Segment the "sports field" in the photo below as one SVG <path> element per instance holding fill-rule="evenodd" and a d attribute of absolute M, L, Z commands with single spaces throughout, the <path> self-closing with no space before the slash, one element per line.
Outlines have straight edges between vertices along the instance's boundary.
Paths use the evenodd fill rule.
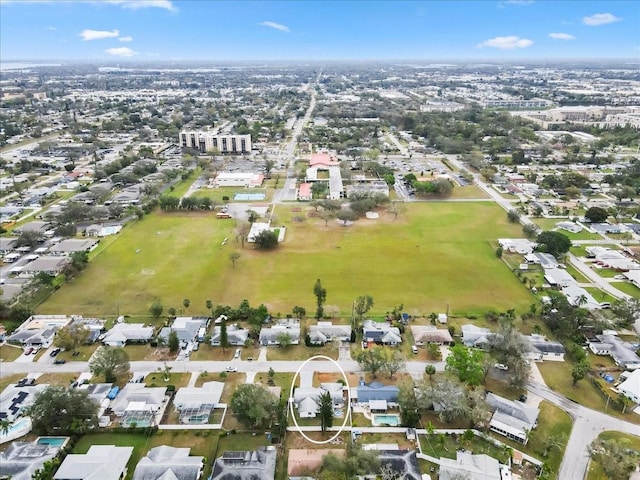
<path fill-rule="evenodd" d="M 275 251 L 261 252 L 246 244 L 244 249 L 234 240 L 234 220 L 220 220 L 210 213 L 155 213 L 124 229 L 116 240 L 101 252 L 77 279 L 58 290 L 38 309 L 38 313 L 70 313 L 88 315 L 145 314 L 152 302 L 159 300 L 165 308 L 173 307 L 185 314 L 204 314 L 206 300 L 237 306 L 245 297 L 255 306 L 264 302 L 273 313 L 288 314 L 295 305 L 304 306 L 311 315 L 316 303 L 311 289 L 318 277 L 328 292 L 326 304 L 337 306 L 342 316 L 351 316 L 352 301 L 359 295 L 370 294 L 376 303 L 371 313 L 381 315 L 402 303 L 408 313 L 417 314 L 445 311 L 448 305 L 452 314 L 481 313 L 488 309 L 527 308 L 533 298 L 502 261 L 497 259 L 489 242 L 501 237 L 520 236 L 520 227 L 508 223 L 503 210 L 490 202 L 409 203 L 406 212 L 397 219 L 383 212 L 378 220 L 361 219 L 348 228 L 333 220 L 326 228 L 324 221 L 306 216 L 314 209 L 300 204 L 279 205 L 276 209 L 277 222 L 287 227 L 286 241 Z M 233 269 L 228 254 L 235 250 L 242 254 Z M 187 310 L 182 306 L 185 297 L 192 303 Z M 293 222 L 291 217 L 305 217 L 304 221 Z"/>

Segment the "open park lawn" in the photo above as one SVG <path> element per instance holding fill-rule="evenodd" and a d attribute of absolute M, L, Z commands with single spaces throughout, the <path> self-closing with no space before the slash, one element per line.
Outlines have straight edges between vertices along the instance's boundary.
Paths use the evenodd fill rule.
<path fill-rule="evenodd" d="M 640 452 L 640 438 L 632 435 L 619 432 L 608 431 L 600 434 L 598 438 L 602 440 L 617 440 L 626 444 L 627 448 L 635 450 Z M 600 463 L 592 460 L 589 465 L 587 480 L 607 480 L 609 479 L 603 470 Z"/>
<path fill-rule="evenodd" d="M 132 446 L 134 451 L 127 465 L 128 470 L 125 480 L 133 478 L 135 467 L 142 457 L 146 455 L 151 448 L 162 445 L 166 445 L 180 448 L 191 447 L 190 455 L 204 456 L 207 460 L 202 478 L 208 478 L 211 471 L 211 462 L 215 457 L 219 435 L 218 431 L 200 431 L 176 430 L 174 431 L 159 431 L 148 436 L 142 433 L 103 433 L 86 435 L 79 440 L 75 446 L 72 453 L 86 453 L 92 445 L 103 445 Z"/>
<path fill-rule="evenodd" d="M 341 316 L 351 316 L 352 301 L 359 295 L 371 294 L 376 302 L 370 314 L 382 315 L 401 302 L 411 314 L 449 310 L 452 314 L 470 312 L 481 313 L 489 309 L 526 308 L 531 301 L 530 293 L 496 256 L 489 242 L 501 237 L 521 236 L 520 226 L 508 224 L 504 210 L 488 202 L 410 204 L 397 220 L 383 210 L 378 220 L 362 219 L 347 227 L 334 220 L 326 228 L 323 220 L 306 216 L 313 208 L 281 205 L 276 208 L 277 222 L 287 226 L 286 240 L 274 252 L 257 251 L 247 244 L 244 249 L 235 241 L 233 220 L 220 220 L 207 213 L 153 213 L 122 231 L 118 239 L 96 257 L 79 277 L 57 291 L 38 308 L 38 313 L 72 312 L 85 315 L 146 314 L 152 302 L 160 301 L 166 310 L 172 306 L 182 315 L 204 314 L 206 300 L 236 306 L 246 297 L 254 307 L 263 302 L 271 311 L 286 314 L 296 305 L 304 306 L 309 313 L 315 310 L 314 283 L 318 277 L 327 291 L 326 306 L 338 306 Z M 234 269 L 228 254 L 237 250 L 241 254 Z M 291 222 L 292 208 L 303 209 L 294 215 L 306 221 Z M 190 299 L 190 308 L 183 308 L 184 298 Z"/>

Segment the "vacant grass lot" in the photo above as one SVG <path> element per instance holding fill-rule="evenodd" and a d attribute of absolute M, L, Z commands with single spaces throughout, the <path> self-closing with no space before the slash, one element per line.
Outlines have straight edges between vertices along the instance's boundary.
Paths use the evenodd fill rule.
<path fill-rule="evenodd" d="M 411 204 L 397 220 L 383 212 L 378 220 L 361 219 L 349 228 L 336 221 L 326 227 L 322 220 L 310 218 L 302 222 L 290 222 L 291 206 L 281 206 L 276 209 L 278 222 L 287 225 L 287 239 L 275 252 L 262 252 L 236 243 L 233 236 L 234 220 L 217 220 L 211 213 L 154 213 L 121 232 L 118 240 L 107 247 L 76 280 L 58 290 L 38 309 L 40 313 L 57 313 L 64 310 L 86 315 L 115 315 L 116 311 L 127 314 L 146 314 L 152 302 L 159 300 L 165 308 L 180 308 L 185 297 L 191 300 L 190 314 L 205 313 L 205 301 L 210 298 L 216 304 L 238 305 L 244 297 L 254 305 L 264 303 L 273 311 L 285 313 L 298 304 L 313 312 L 315 300 L 312 290 L 316 278 L 320 278 L 328 293 L 326 305 L 337 305 L 342 315 L 350 315 L 352 302 L 358 295 L 371 294 L 376 302 L 371 314 L 381 315 L 400 303 L 427 312 L 442 311 L 449 305 L 450 313 L 481 312 L 490 309 L 526 308 L 533 298 L 496 256 L 489 243 L 499 237 L 521 236 L 519 226 L 508 224 L 504 211 L 489 202 Z M 228 257 L 234 249 L 242 253 L 234 270 Z M 308 206 L 298 216 L 310 212 Z M 220 245 L 225 238 L 230 238 L 225 246 Z"/>

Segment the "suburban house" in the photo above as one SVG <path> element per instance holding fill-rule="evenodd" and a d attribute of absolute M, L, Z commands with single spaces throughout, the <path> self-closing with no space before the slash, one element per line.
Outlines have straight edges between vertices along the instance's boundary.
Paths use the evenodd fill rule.
<path fill-rule="evenodd" d="M 244 328 L 239 327 L 237 324 L 227 325 L 227 337 L 229 345 L 236 346 L 244 346 L 248 338 L 249 330 Z M 213 328 L 213 333 L 211 337 L 211 345 L 216 346 L 221 346 L 221 326 L 217 325 Z"/>
<path fill-rule="evenodd" d="M 208 423 L 211 412 L 220 401 L 224 385 L 223 382 L 212 381 L 203 383 L 202 387 L 183 387 L 178 389 L 173 400 L 174 407 L 180 414 L 180 423 L 187 424 L 201 424 Z"/>
<path fill-rule="evenodd" d="M 67 257 L 54 256 L 50 255 L 46 255 L 37 258 L 37 259 L 24 265 L 20 273 L 20 276 L 34 277 L 40 273 L 45 273 L 52 276 L 56 276 L 62 272 L 67 265 L 71 263 L 71 259 Z"/>
<path fill-rule="evenodd" d="M 562 293 L 566 296 L 567 300 L 571 305 L 588 309 L 589 310 L 600 309 L 604 306 L 594 298 L 587 290 L 579 286 L 575 283 L 562 288 Z"/>
<path fill-rule="evenodd" d="M 90 399 L 100 407 L 97 417 L 101 417 L 106 409 L 110 406 L 109 393 L 112 391 L 113 385 L 112 383 L 96 383 L 94 384 L 91 383 L 87 384 L 82 384 L 78 385 L 77 389 L 86 391 Z"/>
<path fill-rule="evenodd" d="M 536 361 L 542 361 L 546 360 L 557 361 L 564 361 L 565 348 L 560 342 L 547 340 L 545 335 L 535 334 L 523 337 L 529 342 L 531 347 L 530 351 L 526 355 L 528 359 Z"/>
<path fill-rule="evenodd" d="M 493 414 L 490 423 L 491 430 L 525 445 L 528 441 L 528 433 L 537 426 L 537 421 L 539 413 L 539 408 L 529 406 L 522 402 L 510 400 L 488 392 L 485 399 Z"/>
<path fill-rule="evenodd" d="M 640 271 L 638 270 L 632 270 L 623 274 L 626 278 L 629 281 L 635 286 L 640 289 Z"/>
<path fill-rule="evenodd" d="M 640 404 L 640 369 L 637 369 L 625 375 L 625 380 L 616 387 L 619 392 L 627 397 L 637 404 Z"/>
<path fill-rule="evenodd" d="M 14 248 L 17 242 L 17 238 L 0 237 L 0 255 L 4 255 L 11 252 Z"/>
<path fill-rule="evenodd" d="M 527 239 L 498 239 L 498 244 L 502 247 L 504 251 L 511 253 L 515 253 L 523 255 L 532 254 L 537 244 Z"/>
<path fill-rule="evenodd" d="M 610 355 L 618 366 L 626 370 L 634 370 L 640 368 L 640 357 L 635 353 L 635 349 L 628 343 L 623 341 L 615 335 L 609 333 L 605 334 L 595 336 L 596 340 L 589 341 L 589 348 L 595 355 Z"/>
<path fill-rule="evenodd" d="M 52 344 L 57 329 L 64 327 L 71 321 L 71 317 L 64 315 L 32 315 L 16 329 L 14 333 L 7 338 L 7 342 L 16 343 L 26 346 L 39 346 L 47 348 Z"/>
<path fill-rule="evenodd" d="M 77 316 L 73 315 L 70 325 L 81 326 L 89 330 L 89 338 L 87 339 L 87 343 L 93 343 L 98 340 L 104 329 L 105 320 L 94 318 L 84 318 L 81 316 Z"/>
<path fill-rule="evenodd" d="M 318 321 L 316 325 L 311 325 L 309 328 L 309 336 L 311 344 L 318 345 L 323 345 L 330 341 L 336 340 L 341 341 L 350 341 L 351 337 L 351 325 L 334 325 L 329 321 Z"/>
<path fill-rule="evenodd" d="M 33 404 L 36 395 L 46 389 L 49 386 L 45 384 L 37 385 L 27 385 L 23 386 L 16 384 L 9 384 L 0 394 L 0 421 L 5 420 L 12 422 L 21 416 L 21 412 L 27 407 Z"/>
<path fill-rule="evenodd" d="M 454 342 L 448 329 L 438 329 L 437 327 L 430 325 L 412 325 L 411 330 L 415 345 L 423 345 L 433 343 L 440 345 L 450 345 Z"/>
<path fill-rule="evenodd" d="M 146 343 L 152 339 L 154 331 L 153 327 L 147 327 L 141 323 L 135 323 L 131 324 L 125 323 L 116 323 L 104 336 L 102 339 L 102 344 L 115 347 L 122 347 L 129 343 Z"/>
<path fill-rule="evenodd" d="M 42 468 L 45 462 L 53 460 L 58 454 L 62 447 L 44 444 L 15 441 L 8 446 L 6 450 L 0 453 L 0 478 L 9 478 L 12 480 L 31 480 L 34 473 Z"/>
<path fill-rule="evenodd" d="M 541 265 L 545 269 L 554 268 L 558 268 L 559 264 L 553 255 L 547 253 L 541 252 L 535 252 L 525 255 L 524 257 L 527 263 Z"/>
<path fill-rule="evenodd" d="M 388 345 L 397 345 L 403 342 L 400 331 L 398 327 L 394 327 L 385 322 L 375 322 L 371 320 L 365 320 L 363 324 L 363 340 L 364 342 Z"/>
<path fill-rule="evenodd" d="M 501 467 L 498 460 L 484 454 L 476 455 L 458 450 L 456 453 L 456 459 L 441 457 L 440 462 L 439 476 L 440 480 L 456 480 L 462 478 L 466 480 L 502 480 Z"/>
<path fill-rule="evenodd" d="M 461 326 L 463 342 L 466 347 L 482 348 L 483 349 L 488 347 L 489 343 L 489 338 L 494 334 L 488 329 L 470 324 Z"/>
<path fill-rule="evenodd" d="M 119 417 L 120 424 L 123 426 L 131 426 L 134 424 L 139 427 L 146 427 L 154 424 L 156 415 L 164 406 L 167 399 L 165 387 L 148 387 L 144 384 L 140 383 L 127 383 L 112 402 L 111 407 L 115 415 Z"/>
<path fill-rule="evenodd" d="M 77 252 L 88 252 L 94 250 L 99 243 L 99 240 L 88 238 L 80 239 L 70 238 L 64 240 L 57 244 L 49 248 L 49 254 L 56 256 L 69 256 Z"/>
<path fill-rule="evenodd" d="M 316 401 L 327 391 L 331 396 L 335 408 L 340 408 L 344 406 L 344 386 L 340 383 L 322 383 L 320 387 L 298 387 L 294 392 L 293 402 L 298 410 L 298 413 L 301 418 L 315 418 L 320 409 Z"/>
<path fill-rule="evenodd" d="M 372 412 L 385 412 L 389 406 L 396 406 L 398 402 L 399 388 L 394 385 L 384 385 L 378 382 L 372 382 L 366 385 L 362 380 L 356 388 L 352 398 L 355 397 L 354 402 L 362 406 L 368 406 Z"/>
<path fill-rule="evenodd" d="M 162 328 L 157 337 L 167 341 L 172 331 L 176 333 L 180 342 L 187 344 L 193 342 L 197 339 L 199 331 L 202 326 L 202 322 L 201 319 L 190 317 L 175 317 L 171 326 Z"/>
<path fill-rule="evenodd" d="M 255 451 L 230 451 L 224 452 L 222 456 L 216 459 L 213 467 L 213 471 L 209 480 L 274 480 L 277 453 L 275 447 L 271 446 L 261 447 Z"/>
<path fill-rule="evenodd" d="M 571 285 L 576 284 L 576 281 L 566 270 L 558 268 L 550 268 L 544 270 L 544 280 L 552 287 L 559 288 L 563 288 Z"/>
<path fill-rule="evenodd" d="M 48 230 L 51 225 L 49 222 L 35 220 L 26 223 L 14 229 L 13 232 L 14 235 L 19 235 L 26 232 L 32 232 L 44 234 Z"/>
<path fill-rule="evenodd" d="M 138 463 L 133 474 L 133 480 L 198 480 L 201 476 L 205 461 L 205 458 L 201 456 L 190 456 L 190 448 L 178 448 L 162 445 L 151 449 Z"/>
<path fill-rule="evenodd" d="M 290 338 L 290 344 L 296 345 L 300 343 L 300 337 L 301 333 L 300 328 L 300 322 L 298 318 L 281 319 L 277 324 L 271 327 L 261 329 L 259 336 L 259 341 L 262 346 L 276 346 L 280 345 L 280 340 L 282 335 L 288 335 Z"/>
<path fill-rule="evenodd" d="M 58 469 L 54 476 L 54 480 L 121 480 L 126 476 L 127 468 L 127 464 L 133 452 L 134 447 L 120 447 L 112 445 L 94 445 L 89 448 L 86 454 L 68 454 Z"/>

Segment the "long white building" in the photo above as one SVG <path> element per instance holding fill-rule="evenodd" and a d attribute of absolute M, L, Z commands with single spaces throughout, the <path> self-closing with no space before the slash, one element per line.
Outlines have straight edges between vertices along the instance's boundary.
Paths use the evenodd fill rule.
<path fill-rule="evenodd" d="M 252 148 L 251 137 L 249 134 L 238 135 L 232 134 L 219 134 L 214 132 L 202 131 L 185 131 L 180 131 L 180 145 L 183 147 L 193 148 L 198 150 L 202 153 L 209 151 L 217 150 L 222 154 L 243 154 L 250 153 Z"/>

